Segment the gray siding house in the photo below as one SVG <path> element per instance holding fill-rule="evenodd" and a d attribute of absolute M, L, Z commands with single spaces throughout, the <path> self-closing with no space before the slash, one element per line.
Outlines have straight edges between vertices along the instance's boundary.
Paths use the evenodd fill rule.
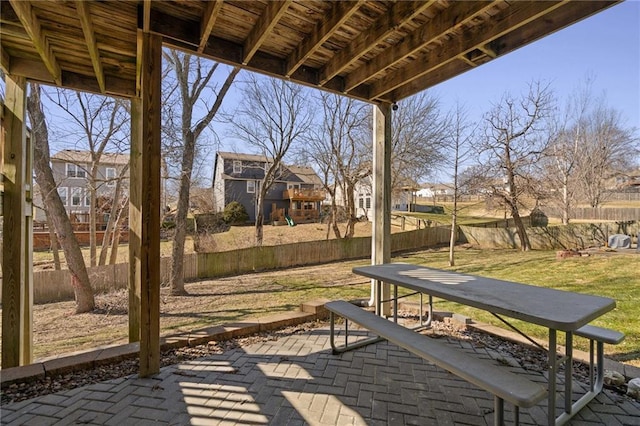
<path fill-rule="evenodd" d="M 51 166 L 55 181 L 58 185 L 58 192 L 68 214 L 73 222 L 89 222 L 90 201 L 89 184 L 90 186 L 91 155 L 90 151 L 72 150 L 63 150 L 51 156 Z M 98 164 L 95 180 L 97 196 L 108 199 L 113 198 L 117 180 L 129 162 L 129 155 L 116 153 L 103 153 Z M 45 222 L 46 218 L 43 209 L 36 208 L 35 221 Z M 124 194 L 128 193 L 128 180 L 129 174 L 127 169 L 124 175 L 122 190 Z M 37 206 L 42 206 L 42 199 L 38 193 L 35 201 Z"/>
<path fill-rule="evenodd" d="M 301 166 L 290 166 L 282 164 L 278 178 L 268 191 L 264 204 L 264 218 L 273 223 L 284 222 L 286 215 L 296 223 L 310 222 L 319 220 L 321 203 L 325 198 L 325 192 L 322 188 L 322 183 L 320 179 L 311 167 Z M 246 209 L 251 221 L 255 222 L 257 205 L 257 196 L 268 162 L 268 158 L 260 155 L 244 154 L 225 152 L 217 152 L 214 167 L 213 191 L 216 211 L 222 211 L 226 205 L 233 201 L 240 202 Z"/>

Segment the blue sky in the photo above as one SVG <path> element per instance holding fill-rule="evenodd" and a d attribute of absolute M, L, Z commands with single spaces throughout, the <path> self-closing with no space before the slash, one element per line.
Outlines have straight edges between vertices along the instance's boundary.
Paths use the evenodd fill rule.
<path fill-rule="evenodd" d="M 605 94 L 607 105 L 620 111 L 627 126 L 640 129 L 640 1 L 632 0 L 617 5 L 477 68 L 438 85 L 433 88 L 445 107 L 452 107 L 457 100 L 468 107 L 470 118 L 479 120 L 483 112 L 490 110 L 492 102 L 498 102 L 506 90 L 516 96 L 527 90 L 527 83 L 536 80 L 548 81 L 561 100 L 567 99 L 568 95 L 590 75 L 593 79 L 593 95 Z"/>

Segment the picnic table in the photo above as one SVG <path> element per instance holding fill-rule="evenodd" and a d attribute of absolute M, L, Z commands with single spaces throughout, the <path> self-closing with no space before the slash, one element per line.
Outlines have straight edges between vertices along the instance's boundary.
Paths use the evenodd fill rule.
<path fill-rule="evenodd" d="M 490 312 L 506 322 L 503 316 L 542 326 L 548 329 L 548 407 L 549 425 L 564 424 L 601 391 L 602 359 L 602 344 L 597 328 L 587 325 L 593 320 L 614 309 L 616 305 L 615 301 L 609 298 L 558 290 L 441 270 L 411 264 L 391 263 L 353 268 L 353 273 L 377 280 L 376 299 L 381 304 L 381 282 L 396 286 L 393 294 L 397 295 L 397 285 L 420 293 L 470 306 Z M 573 341 L 574 333 L 591 339 L 591 371 L 593 376 L 594 364 L 593 355 L 593 340 L 598 341 L 598 369 L 599 383 L 595 385 L 592 377 L 591 389 L 576 401 L 572 401 L 572 379 Z M 564 363 L 564 393 L 562 413 L 556 416 L 557 378 Z M 565 334 L 565 354 L 559 354 L 557 348 L 558 332 Z M 610 343 L 617 343 L 624 337 L 621 333 L 605 330 L 614 334 Z M 397 304 L 394 303 L 394 316 L 397 316 Z M 381 306 L 377 306 L 377 312 L 381 312 Z"/>

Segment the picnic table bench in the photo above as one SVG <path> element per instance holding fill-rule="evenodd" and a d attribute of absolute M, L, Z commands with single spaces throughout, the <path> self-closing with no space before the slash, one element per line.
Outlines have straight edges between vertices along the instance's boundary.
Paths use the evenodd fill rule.
<path fill-rule="evenodd" d="M 378 336 L 438 366 L 488 392 L 494 396 L 494 425 L 504 425 L 504 400 L 514 405 L 514 423 L 519 425 L 519 407 L 530 408 L 546 397 L 547 393 L 543 386 L 486 360 L 468 354 L 459 349 L 427 336 L 416 332 L 345 301 L 334 301 L 324 304 L 330 313 L 330 343 L 335 354 L 352 348 L 346 340 L 343 348 L 335 344 L 335 315 L 342 317 L 347 321 L 351 321 L 369 330 Z"/>

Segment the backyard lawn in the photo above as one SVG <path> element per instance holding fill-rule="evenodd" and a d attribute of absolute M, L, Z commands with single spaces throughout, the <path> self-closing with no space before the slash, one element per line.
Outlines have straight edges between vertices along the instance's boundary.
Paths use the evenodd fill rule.
<path fill-rule="evenodd" d="M 365 278 L 351 273 L 352 267 L 369 264 L 369 259 L 342 262 L 195 282 L 187 285 L 190 296 L 171 296 L 164 290 L 161 302 L 161 326 L 163 335 L 192 330 L 209 326 L 295 310 L 304 302 L 319 298 L 352 300 L 370 297 L 370 285 Z M 591 256 L 556 260 L 554 251 L 483 250 L 467 248 L 457 248 L 455 271 L 610 297 L 617 300 L 617 308 L 599 319 L 595 324 L 623 331 L 626 335 L 625 341 L 617 346 L 606 346 L 607 353 L 615 359 L 640 366 L 640 321 L 637 312 L 640 301 L 640 278 L 637 273 L 638 255 L 602 252 Z M 73 315 L 73 301 L 34 306 L 34 331 L 35 355 L 37 359 L 108 344 L 127 343 L 127 292 L 121 291 L 97 297 L 98 309 L 94 313 Z M 416 263 L 448 270 L 448 249 L 419 251 L 395 256 L 392 261 Z M 435 310 L 462 313 L 477 321 L 501 324 L 486 312 L 437 300 Z M 513 321 L 521 328 L 535 337 L 546 339 L 546 330 Z M 586 349 L 586 342 L 577 339 L 578 349 Z"/>

